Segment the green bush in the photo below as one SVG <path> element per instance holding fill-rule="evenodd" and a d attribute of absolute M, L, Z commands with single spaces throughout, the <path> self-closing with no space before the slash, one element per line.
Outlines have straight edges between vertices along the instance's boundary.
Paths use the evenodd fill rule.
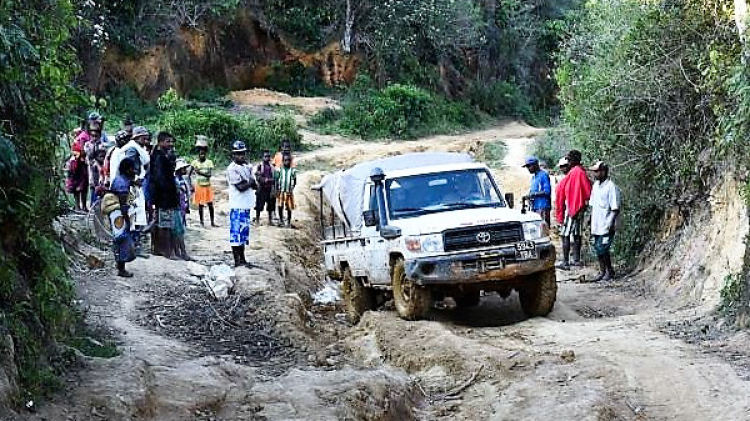
<path fill-rule="evenodd" d="M 414 86 L 398 84 L 390 85 L 380 90 L 368 87 L 368 81 L 360 77 L 345 98 L 341 111 L 323 110 L 311 120 L 311 124 L 330 130 L 369 139 L 390 137 L 401 139 L 411 139 L 431 134 L 450 132 L 475 126 L 480 122 L 480 118 L 474 110 L 466 104 L 447 100 L 428 91 Z"/>
<path fill-rule="evenodd" d="M 556 78 L 560 86 L 559 98 L 564 107 L 563 120 L 572 145 L 583 152 L 586 162 L 602 159 L 613 164 L 612 177 L 622 190 L 624 203 L 617 243 L 618 250 L 632 263 L 646 244 L 653 240 L 653 233 L 667 208 L 680 208 L 685 215 L 710 192 L 711 176 L 716 169 L 715 163 L 742 164 L 748 154 L 735 152 L 722 157 L 717 146 L 725 138 L 719 116 L 736 121 L 734 116 L 749 115 L 735 108 L 736 97 L 726 91 L 733 74 L 729 64 L 740 63 L 740 47 L 731 10 L 719 5 L 718 1 L 686 0 L 650 3 L 619 0 L 611 2 L 588 2 L 583 12 L 571 19 L 569 39 L 562 52 Z M 747 143 L 744 135 L 729 143 Z M 748 91 L 746 82 L 740 91 Z"/>
<path fill-rule="evenodd" d="M 157 107 L 163 111 L 180 109 L 185 108 L 186 104 L 185 100 L 178 95 L 177 91 L 173 88 L 169 89 L 157 99 Z"/>
<path fill-rule="evenodd" d="M 210 146 L 211 155 L 220 162 L 226 162 L 230 154 L 232 141 L 239 139 L 245 141 L 251 154 L 256 154 L 265 149 L 276 149 L 283 139 L 289 139 L 296 150 L 301 147 L 301 136 L 298 132 L 295 121 L 290 117 L 285 117 L 262 120 L 247 116 L 237 116 L 222 110 L 211 108 L 202 109 L 184 109 L 174 110 L 164 113 L 159 122 L 160 129 L 168 131 L 177 138 L 176 150 L 179 155 L 188 156 L 192 155 L 196 134 L 207 135 L 211 141 Z"/>
<path fill-rule="evenodd" d="M 124 119 L 129 117 L 138 125 L 148 125 L 153 124 L 161 113 L 158 102 L 144 100 L 138 93 L 134 87 L 124 85 L 111 89 L 107 94 L 108 100 L 106 109 L 100 110 L 108 120 L 106 128 L 109 134 L 113 135 L 116 130 Z"/>
<path fill-rule="evenodd" d="M 491 115 L 499 117 L 512 117 L 528 119 L 533 117 L 532 107 L 529 102 L 528 98 L 516 84 L 510 83 L 503 81 L 497 81 L 486 85 L 477 81 L 473 83 L 468 95 L 471 104 L 483 111 Z"/>

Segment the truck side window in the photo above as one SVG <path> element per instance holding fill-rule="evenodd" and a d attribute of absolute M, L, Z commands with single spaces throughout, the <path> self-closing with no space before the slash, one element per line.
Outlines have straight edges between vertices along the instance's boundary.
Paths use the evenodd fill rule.
<path fill-rule="evenodd" d="M 379 211 L 378 203 L 376 194 L 375 193 L 375 187 L 374 185 L 370 186 L 369 206 L 369 210 L 375 210 L 376 212 Z"/>

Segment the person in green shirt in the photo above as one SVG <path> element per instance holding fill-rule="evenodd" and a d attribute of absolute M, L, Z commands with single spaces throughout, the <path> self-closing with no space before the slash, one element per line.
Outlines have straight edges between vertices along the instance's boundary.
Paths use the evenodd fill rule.
<path fill-rule="evenodd" d="M 292 158 L 291 154 L 284 154 L 282 161 L 283 165 L 275 171 L 274 177 L 276 182 L 276 187 L 278 194 L 277 202 L 279 218 L 280 219 L 279 226 L 291 227 L 292 210 L 295 209 L 295 205 L 293 192 L 297 182 L 297 170 L 292 165 Z M 287 218 L 285 224 L 283 211 L 285 208 L 287 212 Z"/>
<path fill-rule="evenodd" d="M 215 224 L 214 197 L 214 193 L 211 184 L 211 179 L 214 168 L 214 162 L 207 158 L 208 150 L 208 142 L 206 136 L 198 135 L 195 148 L 197 151 L 198 157 L 191 164 L 191 174 L 196 173 L 196 183 L 194 195 L 194 202 L 198 207 L 201 226 L 205 226 L 204 221 L 204 207 L 207 206 L 209 211 L 211 226 L 216 227 L 219 225 Z"/>

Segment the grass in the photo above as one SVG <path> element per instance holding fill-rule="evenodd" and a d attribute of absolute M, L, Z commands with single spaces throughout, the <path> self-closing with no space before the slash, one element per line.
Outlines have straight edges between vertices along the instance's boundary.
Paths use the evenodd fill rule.
<path fill-rule="evenodd" d="M 505 141 L 501 140 L 495 140 L 484 144 L 484 162 L 489 166 L 495 168 L 500 168 L 504 167 L 504 160 L 507 154 L 508 149 Z"/>

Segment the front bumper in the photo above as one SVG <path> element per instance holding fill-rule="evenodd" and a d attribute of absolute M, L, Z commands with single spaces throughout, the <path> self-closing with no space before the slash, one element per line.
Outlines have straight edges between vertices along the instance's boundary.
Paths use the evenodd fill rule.
<path fill-rule="evenodd" d="M 419 285 L 448 284 L 454 285 L 511 280 L 538 272 L 553 268 L 556 257 L 555 248 L 551 243 L 537 245 L 539 259 L 516 261 L 515 246 L 505 246 L 488 250 L 468 252 L 449 255 L 418 258 L 405 261 L 406 276 Z"/>

